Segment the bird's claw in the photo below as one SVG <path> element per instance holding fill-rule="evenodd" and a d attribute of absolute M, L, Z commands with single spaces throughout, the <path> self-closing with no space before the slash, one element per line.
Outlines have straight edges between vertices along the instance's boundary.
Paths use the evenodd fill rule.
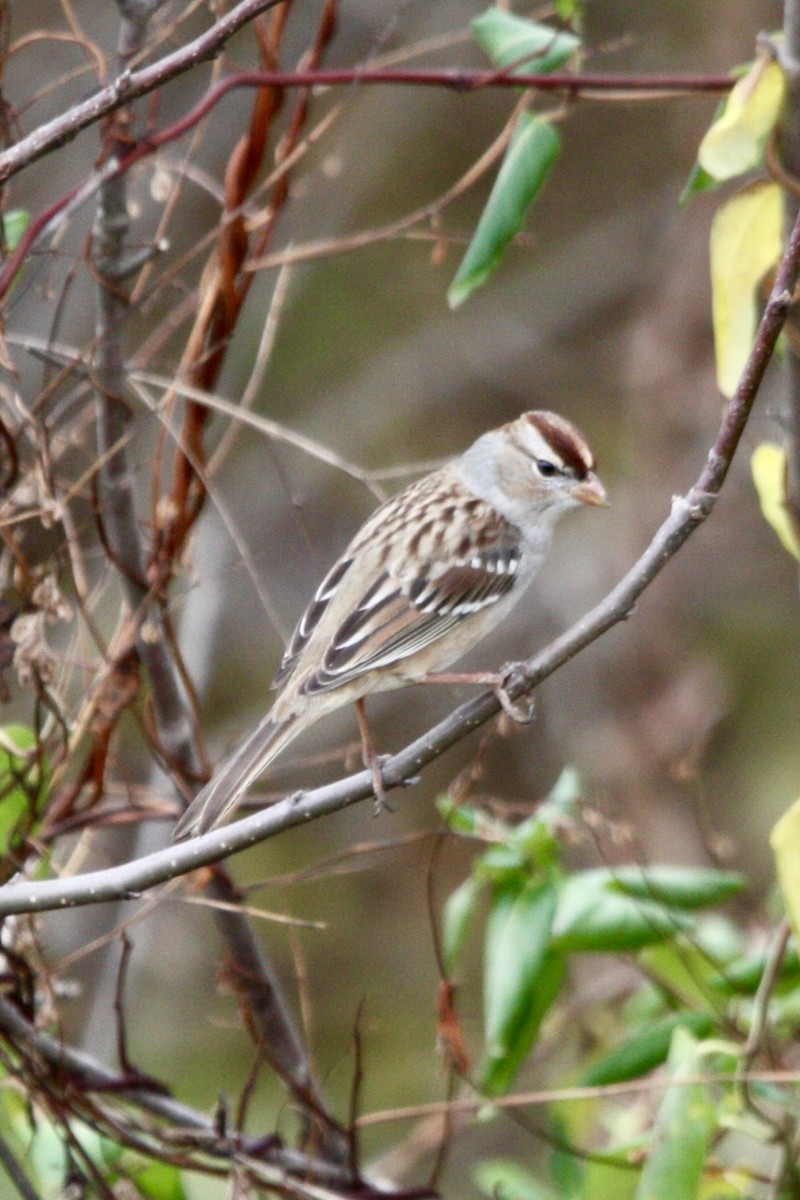
<path fill-rule="evenodd" d="M 494 693 L 504 713 L 517 724 L 527 725 L 533 721 L 535 716 L 535 700 L 532 694 L 527 694 L 513 701 L 507 690 L 515 680 L 523 678 L 517 667 L 512 667 L 500 675 L 498 682 L 493 687 Z"/>
<path fill-rule="evenodd" d="M 375 797 L 374 808 L 374 816 L 378 816 L 384 811 L 391 813 L 395 811 L 387 798 L 382 769 L 384 763 L 390 759 L 391 755 L 372 755 L 368 764 L 372 777 L 373 792 Z"/>

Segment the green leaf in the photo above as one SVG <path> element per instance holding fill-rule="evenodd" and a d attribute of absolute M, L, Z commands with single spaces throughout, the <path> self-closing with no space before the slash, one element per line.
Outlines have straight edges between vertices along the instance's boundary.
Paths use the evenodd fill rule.
<path fill-rule="evenodd" d="M 753 452 L 751 459 L 751 472 L 758 495 L 763 517 L 772 528 L 787 551 L 796 559 L 800 559 L 800 543 L 788 510 L 786 500 L 787 460 L 785 450 L 780 446 L 770 443 L 761 443 Z"/>
<path fill-rule="evenodd" d="M 720 186 L 720 182 L 706 172 L 697 162 L 693 168 L 683 190 L 680 195 L 678 201 L 679 206 L 683 207 L 695 196 L 707 191 L 714 190 Z"/>
<path fill-rule="evenodd" d="M 527 1168 L 512 1160 L 506 1159 L 485 1160 L 475 1168 L 474 1177 L 479 1188 L 492 1200 L 557 1200 L 556 1194 L 536 1178 Z"/>
<path fill-rule="evenodd" d="M 475 873 L 478 878 L 498 881 L 512 877 L 529 877 L 529 863 L 521 850 L 513 846 L 501 845 L 493 845 L 480 856 L 475 868 Z"/>
<path fill-rule="evenodd" d="M 583 1075 L 581 1082 L 582 1086 L 603 1086 L 636 1078 L 661 1065 L 666 1060 L 674 1032 L 679 1027 L 688 1028 L 695 1037 L 709 1037 L 716 1025 L 711 1014 L 684 1011 L 653 1023 L 632 1038 L 628 1039 L 606 1055 Z"/>
<path fill-rule="evenodd" d="M 697 1042 L 685 1028 L 677 1028 L 674 1034 L 669 1054 L 668 1071 L 671 1082 L 664 1096 L 656 1122 L 654 1140 L 636 1192 L 636 1200 L 697 1200 L 710 1140 L 715 1121 L 715 1110 L 706 1085 L 690 1081 L 702 1073 L 702 1056 Z"/>
<path fill-rule="evenodd" d="M 693 936 L 693 941 L 710 962 L 721 964 L 733 962 L 744 954 L 745 943 L 744 928 L 727 915 L 719 913 L 708 913 L 703 915 Z"/>
<path fill-rule="evenodd" d="M 637 1172 L 631 1170 L 631 1163 L 640 1161 L 641 1147 L 637 1145 L 631 1145 L 627 1155 L 620 1155 L 616 1162 L 606 1161 L 604 1156 L 598 1154 L 592 1155 L 586 1169 L 586 1175 L 583 1190 L 580 1194 L 582 1200 L 633 1200 L 638 1176 Z"/>
<path fill-rule="evenodd" d="M 533 1001 L 533 993 L 548 948 L 558 892 L 554 884 L 517 880 L 496 887 L 492 897 L 486 933 L 484 994 L 485 998 L 485 1036 L 488 1054 L 498 1056 L 506 1053 L 521 1022 Z"/>
<path fill-rule="evenodd" d="M 551 123 L 535 115 L 522 113 L 493 187 L 474 234 L 448 291 L 448 302 L 451 308 L 456 308 L 489 279 L 498 266 L 507 245 L 522 229 L 530 205 L 544 185 L 560 153 L 561 137 Z"/>
<path fill-rule="evenodd" d="M 40 1182 L 34 1173 L 30 1157 L 30 1144 L 34 1135 L 33 1112 L 23 1091 L 15 1086 L 9 1086 L 4 1078 L 4 1086 L 0 1087 L 0 1137 L 14 1156 L 34 1189 L 38 1192 Z M 3 1070 L 4 1077 L 7 1073 Z"/>
<path fill-rule="evenodd" d="M 693 1009 L 705 1009 L 708 1003 L 710 981 L 715 974 L 714 966 L 707 954 L 698 943 L 698 931 L 693 929 L 690 937 L 681 935 L 644 948 L 639 955 L 639 962 L 653 983 L 661 985 L 669 995 L 680 998 L 681 1005 Z M 659 1017 L 664 1010 L 660 997 L 654 1015 Z"/>
<path fill-rule="evenodd" d="M 571 766 L 563 769 L 550 794 L 537 806 L 536 811 L 510 831 L 509 844 L 519 847 L 526 858 L 541 865 L 554 864 L 560 860 L 563 826 L 575 815 L 583 790 L 580 774 Z"/>
<path fill-rule="evenodd" d="M 135 1183 L 141 1194 L 149 1200 L 185 1200 L 186 1194 L 178 1168 L 169 1164 L 158 1162 L 153 1162 L 142 1170 L 132 1173 Z"/>
<path fill-rule="evenodd" d="M 479 1075 L 479 1089 L 488 1095 L 500 1095 L 508 1091 L 520 1067 L 530 1052 L 544 1019 L 560 993 L 566 976 L 566 961 L 563 955 L 550 951 L 544 956 L 526 1011 L 522 1012 L 518 1026 L 509 1032 L 507 1049 L 499 1054 L 486 1052 Z"/>
<path fill-rule="evenodd" d="M 580 17 L 583 11 L 585 0 L 555 0 L 555 10 L 559 18 L 564 21 L 569 21 L 574 17 Z"/>
<path fill-rule="evenodd" d="M 0 728 L 0 856 L 7 853 L 13 842 L 15 833 L 21 821 L 31 813 L 31 799 L 35 800 L 46 782 L 46 772 L 42 772 L 38 763 L 28 759 L 28 752 L 36 747 L 36 735 L 29 727 L 18 724 L 10 724 Z"/>
<path fill-rule="evenodd" d="M 63 1189 L 70 1161 L 70 1155 L 65 1134 L 45 1113 L 38 1111 L 35 1118 L 35 1128 L 27 1149 L 26 1158 L 33 1170 L 40 1191 L 45 1197 L 61 1198 L 64 1194 Z M 107 1182 L 114 1182 L 118 1176 L 116 1168 L 122 1153 L 122 1148 L 81 1121 L 70 1123 L 70 1131 L 83 1152 Z"/>
<path fill-rule="evenodd" d="M 672 937 L 693 927 L 693 920 L 686 914 L 654 902 L 620 894 L 612 890 L 602 878 L 604 872 L 589 871 L 571 875 L 560 888 L 558 908 L 553 925 L 553 946 L 563 951 L 586 951 L 617 952 L 637 949 Z"/>
<path fill-rule="evenodd" d="M 559 840 L 550 824 L 537 813 L 519 824 L 511 833 L 509 840 L 509 846 L 519 853 L 524 861 L 533 867 L 546 868 L 557 864 L 561 857 L 561 846 Z"/>
<path fill-rule="evenodd" d="M 715 1164 L 715 1168 L 710 1178 L 702 1181 L 697 1200 L 753 1200 L 754 1195 L 758 1195 L 757 1172 L 755 1165 L 720 1169 L 719 1164 Z M 790 1196 L 783 1193 L 780 1200 L 790 1200 Z"/>
<path fill-rule="evenodd" d="M 783 244 L 783 196 L 781 188 L 771 181 L 757 181 L 741 191 L 718 210 L 713 220 L 710 243 L 713 324 L 718 387 L 728 399 L 733 396 L 754 342 L 760 309 L 758 293 L 761 284 L 778 262 Z"/>
<path fill-rule="evenodd" d="M 18 246 L 30 223 L 30 214 L 27 210 L 15 209 L 7 212 L 2 216 L 3 230 L 3 238 L 5 249 L 9 252 L 13 252 Z"/>
<path fill-rule="evenodd" d="M 699 868 L 669 865 L 665 866 L 654 865 L 643 868 L 635 866 L 625 866 L 611 870 L 610 887 L 627 895 L 648 899 L 679 908 L 692 910 L 723 903 L 744 889 L 747 883 L 746 877 L 740 873 L 709 868 Z"/>
<path fill-rule="evenodd" d="M 504 9 L 492 7 L 470 22 L 471 31 L 479 44 L 495 65 L 501 68 L 514 67 L 513 73 L 525 75 L 549 73 L 563 66 L 580 45 L 580 38 L 569 32 L 559 32 L 546 25 L 520 17 Z"/>
<path fill-rule="evenodd" d="M 714 976 L 710 981 L 712 986 L 719 991 L 729 993 L 753 996 L 756 992 L 772 955 L 765 953 L 743 957 L 738 961 L 725 965 L 724 972 Z M 800 982 L 800 957 L 794 944 L 790 943 L 784 955 L 774 994 L 780 994 L 781 988 L 796 991 Z"/>
<path fill-rule="evenodd" d="M 478 806 L 457 803 L 450 796 L 442 796 L 437 799 L 436 805 L 439 813 L 453 831 L 461 835 L 487 841 L 505 841 L 509 834 L 509 827 Z"/>
<path fill-rule="evenodd" d="M 566 1103 L 550 1106 L 547 1116 L 547 1125 L 542 1137 L 551 1139 L 551 1149 L 548 1155 L 548 1176 L 560 1197 L 579 1197 L 585 1194 L 586 1164 L 581 1155 L 573 1152 L 574 1134 L 577 1138 L 581 1138 L 580 1118 L 570 1120 L 566 1114 L 570 1104 Z"/>
<path fill-rule="evenodd" d="M 446 969 L 450 973 L 465 941 L 474 916 L 482 885 L 474 876 L 469 876 L 448 898 L 444 908 L 442 935 L 442 946 Z"/>

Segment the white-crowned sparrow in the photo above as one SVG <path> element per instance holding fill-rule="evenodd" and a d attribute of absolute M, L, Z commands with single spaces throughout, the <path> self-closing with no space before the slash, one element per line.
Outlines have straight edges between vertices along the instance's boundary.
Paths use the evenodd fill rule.
<path fill-rule="evenodd" d="M 607 495 L 595 472 L 595 458 L 585 438 L 571 423 L 554 413 L 531 411 L 477 439 L 460 458 L 414 483 L 386 502 L 369 518 L 323 580 L 289 642 L 273 685 L 285 685 L 268 715 L 193 800 L 175 828 L 175 839 L 205 832 L 223 820 L 270 761 L 305 728 L 338 707 L 374 693 L 421 681 L 467 652 L 510 612 L 538 571 L 560 515 L 582 504 L 605 505 Z"/>

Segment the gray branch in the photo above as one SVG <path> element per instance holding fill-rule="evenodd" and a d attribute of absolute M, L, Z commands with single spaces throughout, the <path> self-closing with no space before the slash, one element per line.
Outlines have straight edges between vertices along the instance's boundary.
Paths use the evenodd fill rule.
<path fill-rule="evenodd" d="M 122 106 L 144 95 L 202 62 L 213 59 L 231 36 L 261 13 L 283 0 L 242 0 L 228 13 L 218 19 L 213 26 L 193 41 L 153 63 L 136 71 L 125 71 L 110 84 L 98 90 L 87 99 L 73 106 L 65 113 L 43 124 L 0 154 L 0 184 L 48 152 L 67 143 L 81 131 Z"/>

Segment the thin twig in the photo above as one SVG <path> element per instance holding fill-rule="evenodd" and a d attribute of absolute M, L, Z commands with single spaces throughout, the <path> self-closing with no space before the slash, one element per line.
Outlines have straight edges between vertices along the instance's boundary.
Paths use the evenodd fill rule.
<path fill-rule="evenodd" d="M 38 1063 L 46 1063 L 61 1090 L 66 1078 L 84 1092 L 115 1097 L 119 1101 L 147 1112 L 169 1123 L 170 1129 L 165 1135 L 171 1145 L 198 1148 L 205 1155 L 227 1162 L 244 1160 L 262 1182 L 285 1188 L 291 1183 L 288 1173 L 344 1184 L 352 1182 L 349 1170 L 283 1146 L 277 1138 L 267 1140 L 241 1133 L 227 1143 L 220 1139 L 213 1119 L 144 1082 L 132 1081 L 101 1063 L 88 1053 L 68 1047 L 57 1038 L 37 1028 L 4 996 L 0 996 L 0 1034 L 11 1046 L 15 1054 L 35 1056 Z"/>
<path fill-rule="evenodd" d="M 248 381 L 237 405 L 238 411 L 250 411 L 259 399 L 267 369 L 271 359 L 282 313 L 285 305 L 292 269 L 288 263 L 280 268 L 275 281 L 258 347 Z M 211 478 L 219 472 L 241 431 L 237 422 L 233 421 L 228 426 L 210 458 L 206 470 L 207 478 Z"/>
<path fill-rule="evenodd" d="M 304 262 L 372 246 L 382 240 L 390 240 L 424 222 L 430 221 L 441 214 L 443 210 L 467 191 L 496 164 L 505 151 L 512 137 L 520 115 L 529 106 L 526 97 L 522 97 L 512 111 L 502 130 L 478 158 L 443 194 L 405 215 L 382 226 L 370 228 L 336 238 L 319 240 L 263 255 L 248 262 L 247 269 L 253 271 Z"/>
<path fill-rule="evenodd" d="M 752 1114 L 774 1132 L 775 1141 L 781 1144 L 784 1154 L 784 1171 L 794 1169 L 794 1145 L 797 1129 L 797 1122 L 790 1107 L 774 1113 L 759 1104 L 751 1084 L 753 1078 L 752 1065 L 764 1045 L 768 1030 L 770 1002 L 780 974 L 792 929 L 789 919 L 785 917 L 777 928 L 752 1005 L 751 1025 L 739 1062 L 736 1078 L 745 1104 Z"/>
<path fill-rule="evenodd" d="M 0 1136 L 0 1164 L 5 1170 L 8 1176 L 22 1200 L 42 1200 L 42 1198 L 30 1182 L 5 1139 Z"/>
<path fill-rule="evenodd" d="M 550 1089 L 493 1097 L 491 1102 L 492 1106 L 501 1109 L 558 1104 L 569 1102 L 586 1102 L 638 1095 L 676 1085 L 677 1081 L 656 1075 L 613 1084 L 580 1086 Z M 460 1098 L 449 1101 L 436 1101 L 361 1115 L 358 1121 L 359 1127 L 363 1128 L 397 1121 L 413 1120 L 447 1114 L 474 1114 L 487 1105 L 486 1096 L 477 1095 L 473 1098 Z M 752 1072 L 750 1081 L 795 1087 L 800 1083 L 800 1072 L 775 1070 Z M 735 1081 L 731 1074 L 709 1073 L 680 1079 L 677 1084 L 682 1087 L 725 1084 L 733 1085 Z"/>
<path fill-rule="evenodd" d="M 110 84 L 57 117 L 42 125 L 0 154 L 0 184 L 50 151 L 67 143 L 80 131 L 174 78 L 215 57 L 227 41 L 241 28 L 254 20 L 256 16 L 274 6 L 283 0 L 243 0 L 197 38 L 148 66 L 134 72 L 124 72 Z"/>
<path fill-rule="evenodd" d="M 777 983 L 792 930 L 788 918 L 784 918 L 778 927 L 752 1006 L 751 1025 L 742 1056 L 742 1067 L 745 1072 L 761 1048 L 766 1032 L 770 999 Z"/>
<path fill-rule="evenodd" d="M 163 393 L 173 392 L 177 395 L 204 406 L 215 412 L 231 417 L 235 421 L 254 429 L 269 438 L 295 447 L 317 460 L 349 476 L 356 481 L 368 485 L 372 475 L 369 469 L 363 468 L 339 455 L 326 445 L 293 430 L 287 425 L 242 408 L 239 404 L 218 395 L 151 371 L 139 369 L 134 366 L 130 371 L 130 378 L 161 389 Z"/>
<path fill-rule="evenodd" d="M 204 116 L 231 88 L 243 86 L 300 88 L 363 85 L 434 87 L 470 93 L 491 87 L 512 88 L 528 87 L 550 92 L 587 96 L 615 91 L 633 93 L 646 92 L 653 100 L 668 95 L 705 95 L 729 91 L 735 80 L 729 75 L 622 74 L 615 75 L 566 72 L 515 74 L 486 70 L 449 69 L 437 70 L 365 70 L 357 66 L 352 68 L 286 72 L 247 72 L 226 81 L 204 101 Z M 51 120 L 0 154 L 0 184 L 52 149 L 72 139 L 78 132 L 133 100 L 152 91 L 204 61 L 213 58 L 235 31 L 281 0 L 245 0 L 193 42 L 141 70 L 129 72 L 57 118 Z"/>

